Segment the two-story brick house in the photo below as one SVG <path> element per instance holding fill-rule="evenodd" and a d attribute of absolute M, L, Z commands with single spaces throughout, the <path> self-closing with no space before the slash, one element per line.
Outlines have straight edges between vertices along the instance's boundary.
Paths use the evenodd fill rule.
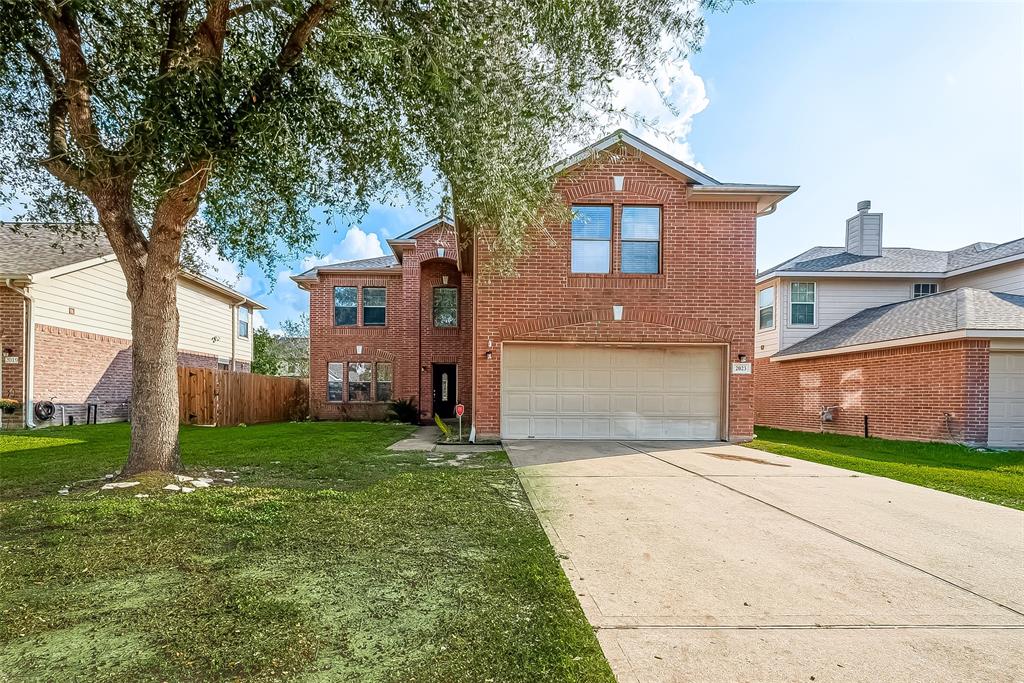
<path fill-rule="evenodd" d="M 514 438 L 749 439 L 753 430 L 753 381 L 738 363 L 754 356 L 754 326 L 749 313 L 754 288 L 756 220 L 798 188 L 723 183 L 621 130 L 555 166 L 556 190 L 573 211 L 572 222 L 549 222 L 510 278 L 496 274 L 484 227 L 474 234 L 456 220 L 437 218 L 388 241 L 394 255 L 315 268 L 294 278 L 310 295 L 311 411 L 318 418 L 382 417 L 388 398 L 414 398 L 424 421 L 436 413 L 447 417 L 456 401 L 466 404 L 475 436 Z"/>
<path fill-rule="evenodd" d="M 759 274 L 757 282 L 755 354 L 756 416 L 757 424 L 809 431 L 823 430 L 904 439 L 951 441 L 1011 447 L 1024 446 L 1024 238 L 1000 244 L 979 242 L 949 251 L 883 247 L 883 214 L 870 212 L 870 202 L 860 202 L 856 215 L 847 220 L 845 247 L 815 247 Z"/>

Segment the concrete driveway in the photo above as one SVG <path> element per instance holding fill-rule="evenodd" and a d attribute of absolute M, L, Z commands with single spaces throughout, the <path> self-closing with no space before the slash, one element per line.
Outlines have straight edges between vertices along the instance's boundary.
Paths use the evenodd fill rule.
<path fill-rule="evenodd" d="M 886 479 L 782 457 L 734 445 L 651 442 L 507 442 L 507 449 L 619 681 L 1024 681 L 1024 513 Z"/>

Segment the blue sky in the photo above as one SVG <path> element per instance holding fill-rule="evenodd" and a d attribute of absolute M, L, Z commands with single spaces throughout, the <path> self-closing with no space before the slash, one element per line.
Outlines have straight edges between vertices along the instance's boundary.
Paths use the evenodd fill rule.
<path fill-rule="evenodd" d="M 677 112 L 667 112 L 651 89 L 635 83 L 621 83 L 622 97 L 658 120 L 671 139 L 644 134 L 650 141 L 701 167 L 722 181 L 798 184 L 801 189 L 758 225 L 758 265 L 764 268 L 817 244 L 838 245 L 844 240 L 844 222 L 860 199 L 869 199 L 884 216 L 885 245 L 946 249 L 981 240 L 1002 242 L 1024 235 L 1024 3 L 852 2 L 761 2 L 736 6 L 727 14 L 711 14 L 704 48 L 687 63 L 660 75 Z M 316 249 L 329 261 L 378 255 L 385 240 L 425 218 L 416 208 L 378 207 L 353 224 L 342 220 L 324 226 Z M 288 264 L 272 279 L 249 266 L 236 284 L 271 308 L 261 316 L 271 330 L 306 308 L 306 297 L 286 277 L 317 261 L 312 257 Z M 218 273 L 231 277 L 232 266 L 222 263 Z"/>

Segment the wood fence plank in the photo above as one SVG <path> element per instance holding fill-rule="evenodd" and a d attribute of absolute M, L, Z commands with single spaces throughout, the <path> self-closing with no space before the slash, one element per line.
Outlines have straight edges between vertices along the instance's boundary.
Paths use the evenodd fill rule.
<path fill-rule="evenodd" d="M 177 371 L 178 384 L 179 420 L 182 424 L 230 425 L 288 421 L 294 419 L 303 419 L 308 416 L 308 380 L 300 378 L 263 376 L 248 373 L 198 368 L 179 367 Z"/>

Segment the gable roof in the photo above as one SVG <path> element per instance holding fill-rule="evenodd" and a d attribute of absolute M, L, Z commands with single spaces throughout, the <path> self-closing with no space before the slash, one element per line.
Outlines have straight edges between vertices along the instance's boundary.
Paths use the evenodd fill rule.
<path fill-rule="evenodd" d="M 950 251 L 941 251 L 910 248 L 883 248 L 881 256 L 866 256 L 849 253 L 844 247 L 814 247 L 782 263 L 759 273 L 758 280 L 764 280 L 771 276 L 793 273 L 808 274 L 883 274 L 896 276 L 915 275 L 945 277 L 961 269 L 974 268 L 1003 259 L 1024 258 L 1024 237 L 1001 244 L 978 242 Z"/>
<path fill-rule="evenodd" d="M 691 183 L 693 193 L 707 200 L 734 200 L 738 197 L 756 201 L 759 215 L 766 215 L 773 212 L 780 201 L 798 190 L 799 186 L 734 183 L 722 182 L 670 155 L 624 129 L 619 130 L 553 164 L 549 169 L 552 174 L 561 173 L 593 156 L 618 144 L 624 144 L 638 151 L 667 172 Z"/>
<path fill-rule="evenodd" d="M 97 226 L 79 226 L 83 234 L 68 235 L 56 232 L 51 224 L 20 223 L 16 224 L 2 223 L 0 227 L 0 243 L 3 247 L 0 251 L 0 277 L 25 277 L 70 265 L 106 256 L 113 253 L 105 235 Z"/>
<path fill-rule="evenodd" d="M 1024 296 L 1001 293 L 967 287 L 864 310 L 775 354 L 774 358 L 778 358 L 843 349 L 843 348 L 966 330 L 989 331 L 1021 331 L 1024 337 Z"/>
<path fill-rule="evenodd" d="M 447 216 L 437 216 L 415 227 L 388 241 L 413 239 L 420 234 L 438 225 L 443 224 L 454 227 L 454 219 Z"/>
<path fill-rule="evenodd" d="M 56 269 L 106 258 L 113 259 L 113 251 L 105 235 L 98 225 L 88 224 L 77 226 L 80 233 L 71 235 L 57 232 L 54 228 L 57 224 L 23 223 L 0 223 L 0 279 L 17 279 L 30 280 L 33 276 Z M 266 310 L 265 306 L 226 285 L 200 273 L 182 269 L 180 274 L 186 279 L 199 283 L 260 310 Z"/>

